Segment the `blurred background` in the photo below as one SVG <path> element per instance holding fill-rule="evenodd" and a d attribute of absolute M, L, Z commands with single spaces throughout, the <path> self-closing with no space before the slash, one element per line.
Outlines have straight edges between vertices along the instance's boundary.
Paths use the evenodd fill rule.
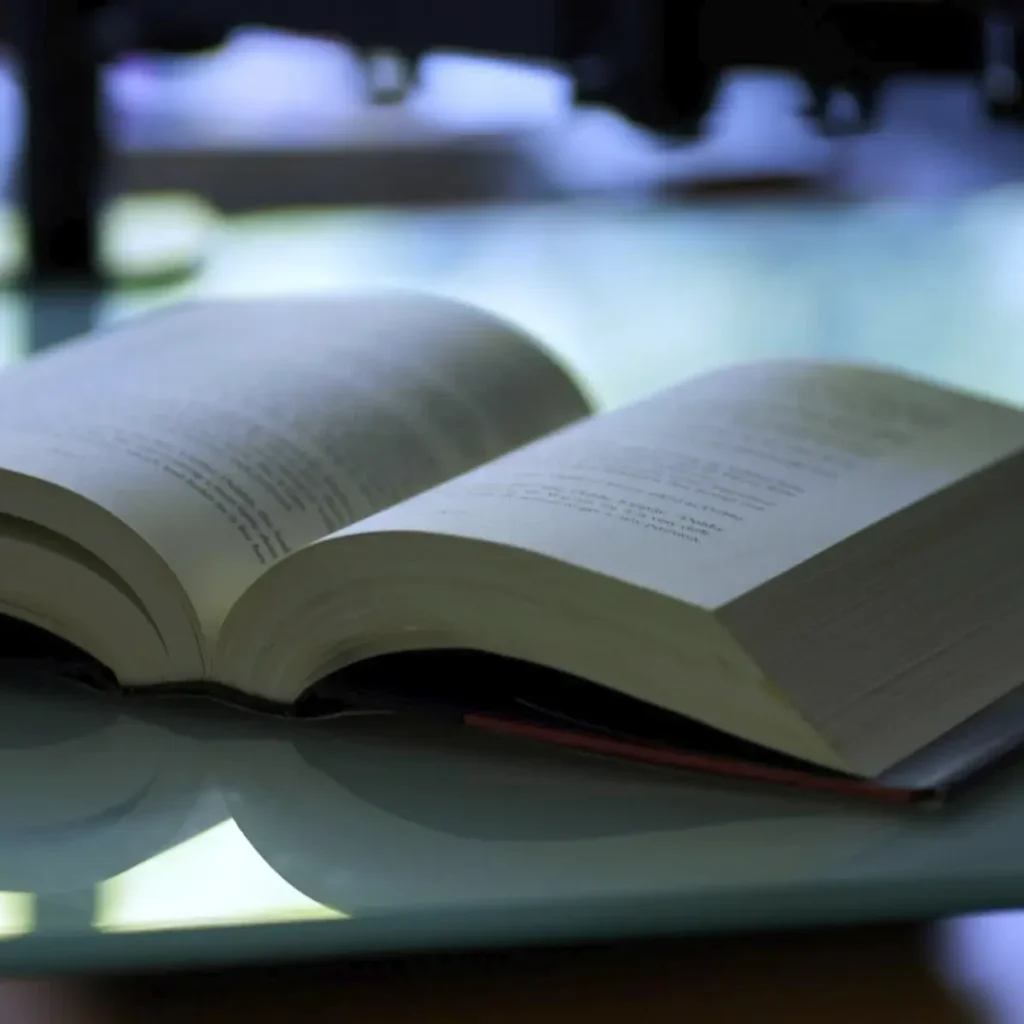
<path fill-rule="evenodd" d="M 379 284 L 419 287 L 476 301 L 529 327 L 566 357 L 607 403 L 625 401 L 668 379 L 757 354 L 816 352 L 883 361 L 1008 397 L 1018 397 L 1022 306 L 1016 271 L 1024 255 L 1024 134 L 1018 77 L 1022 54 L 1014 5 L 935 0 L 782 0 L 754 13 L 734 4 L 540 0 L 487 10 L 456 0 L 422 11 L 416 3 L 233 3 L 193 7 L 154 0 L 7 0 L 0 22 L 6 42 L 0 67 L 0 246 L 0 356 L 11 360 L 111 318 L 192 295 L 306 293 Z"/>

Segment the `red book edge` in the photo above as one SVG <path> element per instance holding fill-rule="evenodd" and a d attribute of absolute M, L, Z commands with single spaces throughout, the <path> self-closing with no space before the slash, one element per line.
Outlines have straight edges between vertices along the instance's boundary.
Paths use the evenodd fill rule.
<path fill-rule="evenodd" d="M 499 718 L 484 714 L 469 713 L 463 716 L 463 725 L 496 734 L 526 738 L 605 756 L 718 776 L 762 782 L 811 790 L 857 795 L 895 804 L 906 804 L 926 799 L 931 795 L 928 791 L 887 787 L 869 780 L 822 775 L 790 769 L 678 750 L 508 719 Z"/>

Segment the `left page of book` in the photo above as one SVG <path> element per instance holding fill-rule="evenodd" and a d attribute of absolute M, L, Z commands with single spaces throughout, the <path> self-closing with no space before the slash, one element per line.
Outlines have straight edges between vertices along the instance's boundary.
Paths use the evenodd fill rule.
<path fill-rule="evenodd" d="M 129 684 L 204 674 L 210 645 L 233 602 L 265 569 L 291 551 L 586 415 L 589 404 L 567 374 L 527 336 L 492 316 L 453 301 L 405 293 L 381 293 L 336 298 L 189 304 L 129 322 L 38 357 L 0 376 L 0 515 L 50 531 L 54 558 L 74 558 L 64 541 L 110 570 L 112 587 L 122 586 L 156 624 L 166 646 L 187 651 Z"/>

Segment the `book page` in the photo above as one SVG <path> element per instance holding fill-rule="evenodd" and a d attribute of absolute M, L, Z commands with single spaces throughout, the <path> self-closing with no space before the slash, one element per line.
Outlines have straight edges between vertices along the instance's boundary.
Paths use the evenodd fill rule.
<path fill-rule="evenodd" d="M 812 363 L 781 361 L 727 369 L 683 384 L 636 405 L 576 425 L 359 525 L 356 530 L 411 530 L 441 532 L 524 547 L 712 610 L 826 549 L 836 542 L 1024 445 L 1024 413 L 883 371 Z"/>
<path fill-rule="evenodd" d="M 0 376 L 0 467 L 48 480 L 88 497 L 134 529 L 163 558 L 184 586 L 209 639 L 236 598 L 262 571 L 293 550 L 585 415 L 587 403 L 565 373 L 526 337 L 493 317 L 447 300 L 398 293 L 335 299 L 189 305 L 117 326 L 103 336 L 54 351 Z"/>

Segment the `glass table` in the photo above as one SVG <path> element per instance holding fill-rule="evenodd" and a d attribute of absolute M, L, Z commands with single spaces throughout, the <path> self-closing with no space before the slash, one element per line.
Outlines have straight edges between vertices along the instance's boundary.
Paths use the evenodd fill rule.
<path fill-rule="evenodd" d="M 894 811 L 776 791 L 755 790 L 467 734 L 464 730 L 376 716 L 316 722 L 276 722 L 201 701 L 103 696 L 56 681 L 7 679 L 3 684 L 0 769 L 0 972 L 201 964 L 332 954 L 368 954 L 598 940 L 934 917 L 1024 904 L 1024 762 L 1008 766 L 944 811 Z"/>
<path fill-rule="evenodd" d="M 202 702 L 106 697 L 59 683 L 10 678 L 0 691 L 0 971 L 179 966 L 264 959 L 699 933 L 955 915 L 1024 905 L 1024 760 L 1006 766 L 943 811 L 901 811 L 713 782 L 378 716 L 314 723 L 272 721 Z M 575 368 L 605 405 L 619 404 L 695 372 L 740 359 L 800 354 L 881 362 L 1012 400 L 1024 400 L 1024 193 L 1008 190 L 940 206 L 893 204 L 671 208 L 629 204 L 410 212 L 324 211 L 231 221 L 201 277 L 187 286 L 100 296 L 101 322 L 191 295 L 297 294 L 382 285 L 418 287 L 474 301 L 525 324 Z M 0 298 L 1 357 L 16 362 L 30 349 L 25 299 Z"/>

